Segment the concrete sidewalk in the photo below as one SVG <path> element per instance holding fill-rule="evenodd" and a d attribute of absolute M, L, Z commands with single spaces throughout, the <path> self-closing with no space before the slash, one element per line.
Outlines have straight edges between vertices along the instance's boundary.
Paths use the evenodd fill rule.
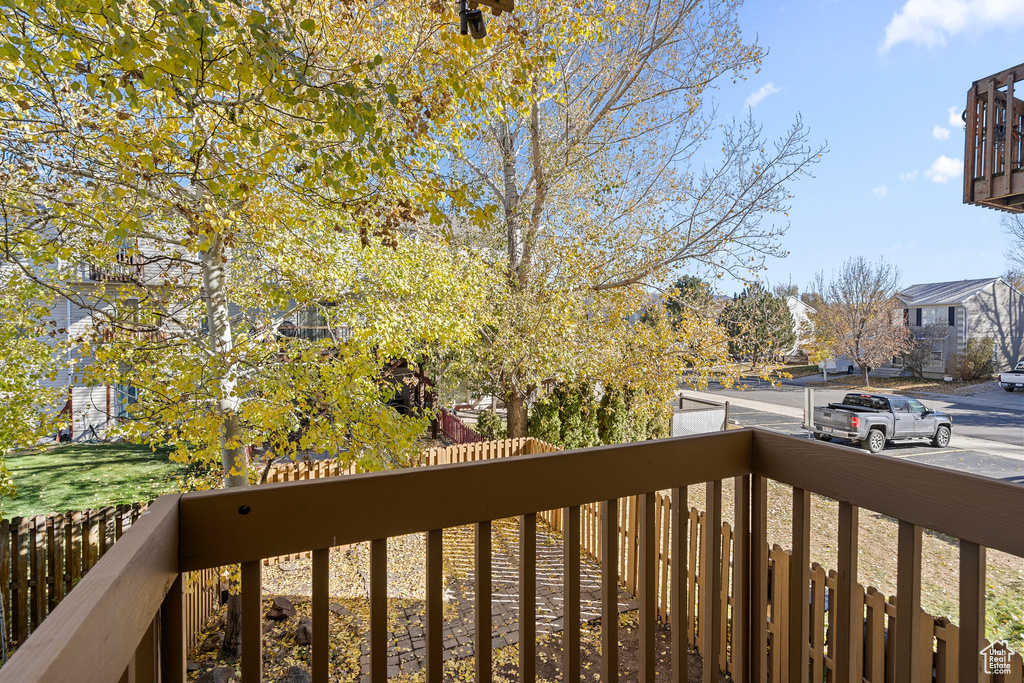
<path fill-rule="evenodd" d="M 960 435 L 956 434 L 956 426 L 954 421 L 954 431 L 950 444 L 953 447 L 1004 457 L 1024 462 L 1024 447 L 1015 445 Z M 731 396 L 727 399 L 730 404 L 751 409 L 794 418 L 799 421 L 803 421 L 803 409 L 742 398 L 736 398 Z M 723 403 L 723 397 L 718 394 L 689 390 L 682 391 L 683 396 L 719 403 Z"/>

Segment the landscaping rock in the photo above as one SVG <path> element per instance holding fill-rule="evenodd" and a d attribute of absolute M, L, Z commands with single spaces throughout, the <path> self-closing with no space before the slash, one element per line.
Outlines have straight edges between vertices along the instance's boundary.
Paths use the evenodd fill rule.
<path fill-rule="evenodd" d="M 219 633 L 213 633 L 204 639 L 200 646 L 200 652 L 206 653 L 215 651 L 220 649 L 223 639 L 223 635 Z"/>
<path fill-rule="evenodd" d="M 186 659 L 186 670 L 189 672 L 193 672 L 198 671 L 200 667 L 199 663 L 192 659 Z"/>
<path fill-rule="evenodd" d="M 291 601 L 284 597 L 278 597 L 274 599 L 273 605 L 266 615 L 267 618 L 276 621 L 284 620 L 296 616 L 296 610 Z"/>
<path fill-rule="evenodd" d="M 229 666 L 222 666 L 206 672 L 197 677 L 195 683 L 227 683 L 235 678 L 236 673 L 234 668 Z"/>
<path fill-rule="evenodd" d="M 311 675 L 301 667 L 292 665 L 278 681 L 278 683 L 311 683 L 312 681 Z"/>
<path fill-rule="evenodd" d="M 302 616 L 299 621 L 299 625 L 295 633 L 295 642 L 299 645 L 309 645 L 312 641 L 312 619 L 308 616 Z"/>

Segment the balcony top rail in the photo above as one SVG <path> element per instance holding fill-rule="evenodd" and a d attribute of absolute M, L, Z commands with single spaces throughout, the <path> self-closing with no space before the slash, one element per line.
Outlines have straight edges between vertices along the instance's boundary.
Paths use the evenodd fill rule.
<path fill-rule="evenodd" d="M 984 600 L 984 546 L 1024 557 L 1024 492 L 1019 485 L 754 429 L 427 468 L 161 497 L 127 535 L 104 557 L 0 671 L 0 681 L 117 680 L 125 670 L 163 672 L 165 680 L 184 680 L 184 640 L 181 612 L 180 572 L 242 562 L 243 644 L 242 676 L 259 677 L 259 562 L 262 558 L 313 550 L 314 611 L 318 600 L 326 611 L 326 587 L 317 598 L 317 566 L 325 573 L 328 548 L 370 540 L 373 576 L 389 537 L 428 531 L 428 554 L 441 551 L 438 542 L 431 551 L 430 532 L 476 522 L 479 533 L 492 520 L 575 506 L 668 489 L 684 492 L 688 485 L 708 482 L 709 530 L 720 520 L 721 480 L 753 474 L 755 481 L 750 531 L 753 540 L 764 539 L 763 495 L 758 504 L 757 481 L 771 479 L 794 486 L 794 565 L 808 570 L 809 491 L 840 501 L 841 527 L 843 510 L 862 507 L 900 520 L 899 595 L 910 607 L 920 603 L 920 531 L 922 527 L 961 538 L 970 567 L 981 571 L 980 589 L 968 570 L 961 578 L 962 642 L 978 642 L 977 600 Z M 373 620 L 386 612 L 371 586 L 371 662 L 380 662 L 381 635 Z M 652 599 L 640 581 L 641 624 L 653 634 Z M 326 643 L 314 644 L 314 680 L 326 680 Z M 915 651 L 918 635 L 897 631 L 896 654 Z M 428 562 L 428 630 L 431 595 L 440 600 L 440 579 Z M 806 587 L 797 590 L 804 575 L 793 571 L 790 595 L 806 600 Z M 798 624 L 790 626 L 790 648 L 807 644 Z M 644 502 L 640 525 L 653 523 L 653 508 Z M 752 606 L 766 598 L 752 581 Z M 764 572 L 752 553 L 750 575 Z M 258 643 L 245 655 L 246 633 Z M 717 662 L 717 643 L 704 662 Z M 579 528 L 566 527 L 566 545 Z M 295 524 L 296 519 L 317 519 L 317 524 Z M 385 670 L 374 663 L 373 680 Z M 645 545 L 640 558 L 648 557 L 654 550 Z M 970 549 L 982 549 L 971 565 Z M 791 652 L 791 661 L 799 661 L 800 649 Z M 750 642 L 766 642 L 752 631 Z M 145 674 L 136 680 L 158 680 Z"/>

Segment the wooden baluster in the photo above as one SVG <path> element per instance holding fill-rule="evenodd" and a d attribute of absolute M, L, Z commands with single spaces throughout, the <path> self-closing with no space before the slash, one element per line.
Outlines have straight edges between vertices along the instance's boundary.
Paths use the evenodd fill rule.
<path fill-rule="evenodd" d="M 677 487 L 672 490 L 670 513 L 671 550 L 670 605 L 671 631 L 672 683 L 687 683 L 689 667 L 689 654 L 686 635 L 689 627 L 689 615 L 687 610 L 686 531 L 688 523 L 687 506 L 687 487 Z"/>
<path fill-rule="evenodd" d="M 656 620 L 656 559 L 655 555 L 656 543 L 655 530 L 656 526 L 655 503 L 655 493 L 648 493 L 640 496 L 638 513 L 639 521 L 638 575 L 639 591 L 639 682 L 644 683 L 653 683 L 655 678 L 656 648 L 655 624 Z"/>
<path fill-rule="evenodd" d="M 917 682 L 920 676 L 920 665 L 918 654 L 921 644 L 919 624 L 919 614 L 921 610 L 921 570 L 922 528 L 912 523 L 900 520 L 898 530 L 897 582 L 898 615 L 895 637 L 895 680 L 900 681 Z"/>
<path fill-rule="evenodd" d="M 370 546 L 370 683 L 385 683 L 387 679 L 387 647 L 388 635 L 387 602 L 387 538 L 371 540 Z"/>
<path fill-rule="evenodd" d="M 520 606 L 519 621 L 519 676 L 521 683 L 533 683 L 536 675 L 536 512 L 520 516 L 519 521 L 520 549 L 519 568 Z"/>
<path fill-rule="evenodd" d="M 443 629 L 444 625 L 443 602 L 443 529 L 427 531 L 426 539 L 426 683 L 443 683 Z"/>
<path fill-rule="evenodd" d="M 262 639 L 261 560 L 241 562 L 241 676 L 243 681 L 262 681 Z"/>
<path fill-rule="evenodd" d="M 987 101 L 985 109 L 985 131 L 984 166 L 985 188 L 990 198 L 995 192 L 993 178 L 995 171 L 995 155 L 994 128 L 996 116 L 996 83 L 994 79 L 990 79 L 987 83 Z"/>
<path fill-rule="evenodd" d="M 564 564 L 563 583 L 563 682 L 578 682 L 581 674 L 580 653 L 580 506 L 573 506 L 562 509 L 563 531 L 563 560 Z"/>
<path fill-rule="evenodd" d="M 964 175 L 964 202 L 974 202 L 974 179 L 978 176 L 977 149 L 978 140 L 977 133 L 977 88 L 975 84 L 968 93 L 966 112 L 967 116 L 965 142 L 965 158 L 967 165 Z"/>
<path fill-rule="evenodd" d="M 734 511 L 735 527 L 733 549 L 733 593 L 731 654 L 734 680 L 748 681 L 750 677 L 749 668 L 750 590 L 750 568 L 748 559 L 750 552 L 750 475 L 745 475 L 734 479 L 735 500 Z"/>
<path fill-rule="evenodd" d="M 134 675 L 132 679 L 134 683 L 154 683 L 159 680 L 159 673 L 157 669 L 159 660 L 157 620 L 155 616 L 136 649 L 134 657 Z"/>
<path fill-rule="evenodd" d="M 969 541 L 960 540 L 960 565 L 959 610 L 960 615 L 958 659 L 959 679 L 960 683 L 972 683 L 979 680 L 982 674 L 980 651 L 983 646 L 985 619 L 985 594 L 986 552 L 985 548 Z"/>
<path fill-rule="evenodd" d="M 186 635 L 184 589 L 183 575 L 179 574 L 172 584 L 160 607 L 160 660 L 161 681 L 176 682 L 185 680 L 186 670 Z"/>
<path fill-rule="evenodd" d="M 836 594 L 835 653 L 835 670 L 837 683 L 861 683 L 854 644 L 862 639 L 863 623 L 863 597 L 857 582 L 858 564 L 858 548 L 859 508 L 848 503 L 840 501 L 839 505 L 838 520 L 838 568 Z"/>
<path fill-rule="evenodd" d="M 701 571 L 699 567 L 699 550 L 702 542 L 700 522 L 700 516 L 695 508 L 688 511 L 687 515 L 689 526 L 689 539 L 687 583 L 687 603 L 686 607 L 687 621 L 687 641 L 690 646 L 697 646 L 697 631 L 699 624 L 699 620 L 703 618 L 699 611 L 698 576 Z"/>
<path fill-rule="evenodd" d="M 668 623 L 669 618 L 669 604 L 670 550 L 671 546 L 670 535 L 671 501 L 670 497 L 657 495 L 658 507 L 660 520 L 659 525 L 659 541 L 660 557 L 658 565 L 660 574 L 659 585 L 659 615 L 663 622 Z"/>
<path fill-rule="evenodd" d="M 722 522 L 722 554 L 721 565 L 722 579 L 718 595 L 717 608 L 721 615 L 719 627 L 719 667 L 722 672 L 731 672 L 727 658 L 728 651 L 727 638 L 728 613 L 729 605 L 729 586 L 730 564 L 729 560 L 732 547 L 732 528 L 728 522 Z"/>
<path fill-rule="evenodd" d="M 330 548 L 323 548 L 312 551 L 312 655 L 311 677 L 314 683 L 327 683 L 329 676 L 329 565 Z"/>
<path fill-rule="evenodd" d="M 610 499 L 602 503 L 601 515 L 602 531 L 602 576 L 601 585 L 602 607 L 602 648 L 601 681 L 608 683 L 617 683 L 618 677 L 618 564 L 619 560 L 618 541 L 618 499 Z"/>
<path fill-rule="evenodd" d="M 702 565 L 702 589 L 699 599 L 702 604 L 700 630 L 703 637 L 702 653 L 703 661 L 703 683 L 717 683 L 719 679 L 720 642 L 719 637 L 723 614 L 716 608 L 722 586 L 722 531 L 721 516 L 722 484 L 721 480 L 706 483 L 706 508 L 704 528 L 704 559 Z"/>
<path fill-rule="evenodd" d="M 1015 74 L 1011 71 L 1007 76 L 1006 105 L 1004 112 L 1004 125 L 1003 160 L 1003 194 L 1007 195 L 1011 194 L 1012 184 L 1013 154 L 1015 146 L 1013 142 L 1015 133 L 1014 128 L 1014 96 Z"/>
<path fill-rule="evenodd" d="M 810 492 L 793 486 L 792 554 L 790 558 L 789 577 L 789 636 L 788 640 L 789 662 L 789 683 L 807 683 L 809 676 L 809 607 L 808 602 L 810 583 Z"/>
<path fill-rule="evenodd" d="M 749 654 L 747 658 L 749 665 L 749 679 L 755 683 L 767 683 L 767 610 L 768 600 L 767 583 L 768 561 L 767 526 L 767 479 L 759 475 L 752 475 L 750 496 L 751 504 L 749 571 Z"/>
<path fill-rule="evenodd" d="M 491 521 L 478 522 L 475 526 L 475 623 L 474 643 L 476 680 L 479 683 L 490 683 L 492 679 L 492 621 L 491 544 Z"/>

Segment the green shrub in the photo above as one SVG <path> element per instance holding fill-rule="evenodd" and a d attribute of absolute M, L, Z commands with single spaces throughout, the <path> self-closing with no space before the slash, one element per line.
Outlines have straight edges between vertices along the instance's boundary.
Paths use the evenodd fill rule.
<path fill-rule="evenodd" d="M 480 413 L 477 418 L 476 429 L 477 433 L 487 440 L 501 440 L 507 438 L 507 429 L 504 421 L 496 414 L 492 412 L 486 411 Z"/>
<path fill-rule="evenodd" d="M 626 414 L 624 398 L 621 390 L 606 384 L 597 412 L 598 434 L 600 442 L 604 444 L 613 444 L 622 443 L 624 439 L 625 421 Z"/>
<path fill-rule="evenodd" d="M 995 370 L 995 364 L 993 359 L 994 351 L 994 341 L 988 337 L 974 339 L 969 339 L 964 349 L 954 354 L 951 360 L 951 371 L 956 378 L 967 381 L 986 379 L 992 376 Z"/>
<path fill-rule="evenodd" d="M 528 435 L 557 446 L 561 443 L 561 422 L 559 414 L 559 401 L 552 394 L 535 403 L 528 418 Z"/>

